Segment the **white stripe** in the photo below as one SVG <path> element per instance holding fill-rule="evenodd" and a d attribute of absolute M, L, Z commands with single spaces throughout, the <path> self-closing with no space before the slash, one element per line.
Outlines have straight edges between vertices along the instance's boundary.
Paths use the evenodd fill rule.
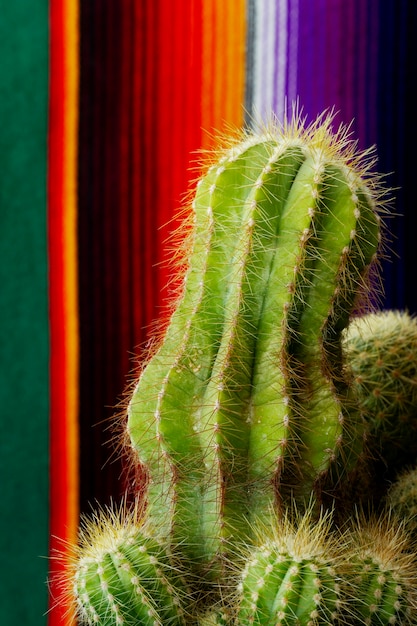
<path fill-rule="evenodd" d="M 276 60 L 275 55 L 276 34 L 277 4 L 276 0 L 269 0 L 268 6 L 268 10 L 266 18 L 266 26 L 267 30 L 266 34 L 267 58 L 267 65 L 266 88 L 264 93 L 263 112 L 264 119 L 267 115 L 269 117 L 273 107 L 274 95 L 274 77 Z"/>
<path fill-rule="evenodd" d="M 278 5 L 277 25 L 278 49 L 278 54 L 275 60 L 276 66 L 275 70 L 276 74 L 275 111 L 280 120 L 285 113 L 287 80 L 286 79 L 288 58 L 287 57 L 288 31 L 287 27 L 288 17 L 288 7 L 287 0 L 279 0 Z"/>
<path fill-rule="evenodd" d="M 254 125 L 257 126 L 262 123 L 269 114 L 272 108 L 273 98 L 273 83 L 275 60 L 274 56 L 275 38 L 276 0 L 261 0 L 256 4 L 257 18 L 255 37 L 254 64 L 254 86 L 253 109 Z"/>

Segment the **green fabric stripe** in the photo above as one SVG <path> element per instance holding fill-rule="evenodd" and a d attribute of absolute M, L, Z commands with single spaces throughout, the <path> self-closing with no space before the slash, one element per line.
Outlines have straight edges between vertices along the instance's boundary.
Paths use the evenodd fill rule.
<path fill-rule="evenodd" d="M 47 597 L 46 581 L 48 540 L 48 348 L 46 204 L 46 166 L 48 59 L 48 2 L 44 0 L 1 0 L 0 5 L 0 56 L 1 62 L 0 85 L 0 301 L 0 425 L 0 482 L 1 486 L 0 547 L 3 574 L 0 586 L 0 605 L 2 609 L 2 624 L 38 625 L 46 623 Z"/>

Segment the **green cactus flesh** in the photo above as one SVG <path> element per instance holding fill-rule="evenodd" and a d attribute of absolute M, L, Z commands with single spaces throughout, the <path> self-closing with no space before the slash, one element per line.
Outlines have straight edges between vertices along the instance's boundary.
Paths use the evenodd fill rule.
<path fill-rule="evenodd" d="M 405 312 L 395 311 L 381 311 L 356 318 L 349 326 L 344 337 L 344 349 L 354 377 L 354 384 L 365 420 L 369 438 L 374 450 L 392 470 L 397 471 L 406 464 L 414 462 L 417 454 L 417 319 Z"/>
<path fill-rule="evenodd" d="M 173 465 L 184 480 L 176 482 L 176 489 L 182 489 L 188 478 L 191 486 L 188 497 L 193 498 L 196 487 L 201 479 L 201 469 L 204 465 L 204 453 L 196 433 L 196 416 L 201 408 L 203 395 L 212 370 L 222 331 L 227 283 L 225 278 L 232 270 L 231 262 L 235 237 L 242 224 L 241 207 L 250 191 L 249 182 L 257 179 L 267 157 L 268 145 L 260 142 L 241 150 L 236 149 L 230 157 L 235 163 L 234 169 L 223 166 L 213 167 L 198 187 L 194 202 L 196 223 L 193 241 L 193 252 L 189 265 L 183 297 L 173 316 L 162 346 L 140 377 L 140 386 L 130 404 L 129 431 L 144 463 L 152 467 L 152 487 L 155 491 L 154 504 L 170 517 Z M 249 184 L 243 187 L 239 175 L 244 170 Z M 194 504 L 198 508 L 198 488 Z M 234 194 L 227 194 L 230 187 Z"/>
<path fill-rule="evenodd" d="M 187 591 L 182 581 L 170 564 L 164 548 L 158 541 L 144 533 L 142 526 L 135 523 L 132 517 L 125 517 L 113 513 L 105 514 L 101 513 L 95 521 L 87 523 L 84 537 L 79 548 L 73 574 L 73 587 L 72 594 L 76 602 L 79 616 L 82 623 L 104 626 L 114 626 L 120 624 L 135 626 L 139 624 L 150 626 L 181 625 L 185 623 L 184 611 L 181 606 L 181 599 Z"/>
<path fill-rule="evenodd" d="M 360 602 L 357 603 L 357 610 L 356 615 L 362 617 L 364 624 L 379 624 L 383 625 L 388 624 L 402 623 L 403 613 L 403 589 L 396 577 L 393 573 L 385 571 L 376 563 L 370 558 L 358 561 L 358 568 L 362 569 L 363 573 L 360 577 L 360 585 L 361 591 Z"/>
<path fill-rule="evenodd" d="M 367 180 L 366 171 L 343 130 L 333 136 L 329 117 L 307 128 L 297 121 L 282 127 L 273 124 L 263 133 L 246 135 L 225 151 L 198 184 L 193 206 L 195 224 L 184 287 L 161 345 L 143 369 L 129 404 L 127 426 L 132 446 L 150 472 L 149 515 L 193 563 L 210 564 L 241 542 L 248 542 L 255 519 L 268 517 L 278 499 L 293 495 L 300 500 L 308 499 L 312 491 L 330 490 L 354 467 L 362 448 L 361 420 L 347 388 L 341 354 L 341 336 L 379 244 L 379 218 L 375 211 L 376 196 L 373 183 Z"/>

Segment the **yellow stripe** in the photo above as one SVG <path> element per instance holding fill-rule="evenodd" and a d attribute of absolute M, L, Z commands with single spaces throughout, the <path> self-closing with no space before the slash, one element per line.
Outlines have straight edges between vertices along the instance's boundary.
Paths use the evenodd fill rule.
<path fill-rule="evenodd" d="M 63 242 L 65 254 L 64 261 L 65 327 L 66 365 L 67 383 L 65 387 L 66 422 L 68 454 L 68 472 L 67 476 L 69 484 L 68 503 L 68 541 L 76 541 L 78 529 L 79 505 L 79 437 L 78 429 L 79 385 L 79 336 L 78 313 L 77 215 L 77 171 L 78 137 L 79 60 L 78 49 L 79 23 L 79 11 L 78 0 L 64 0 L 63 5 L 64 51 L 64 131 L 63 144 L 64 148 L 63 161 Z"/>

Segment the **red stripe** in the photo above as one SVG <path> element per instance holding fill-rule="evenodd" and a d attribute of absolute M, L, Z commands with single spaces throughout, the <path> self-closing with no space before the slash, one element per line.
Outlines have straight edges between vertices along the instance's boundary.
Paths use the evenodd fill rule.
<path fill-rule="evenodd" d="M 145 130 L 142 124 L 146 118 L 145 94 L 146 90 L 146 67 L 148 40 L 149 34 L 147 22 L 147 7 L 149 3 L 134 2 L 132 26 L 134 30 L 133 34 L 132 55 L 132 82 L 131 157 L 131 284 L 133 315 L 132 323 L 133 327 L 133 334 L 132 347 L 136 348 L 144 340 L 144 329 L 150 314 L 151 304 L 145 278 L 144 265 L 149 255 L 148 240 L 144 215 L 144 202 L 146 193 L 144 172 L 146 167 L 145 148 Z"/>
<path fill-rule="evenodd" d="M 68 393 L 68 385 L 75 381 L 70 380 L 72 373 L 68 350 L 73 348 L 68 346 L 68 334 L 73 327 L 68 325 L 67 276 L 66 263 L 72 260 L 65 258 L 68 247 L 68 226 L 65 213 L 70 172 L 66 170 L 66 155 L 71 153 L 67 141 L 68 124 L 66 120 L 68 101 L 74 94 L 68 94 L 71 87 L 67 81 L 71 79 L 65 74 L 68 69 L 65 45 L 70 46 L 71 42 L 67 40 L 68 28 L 73 28 L 73 23 L 68 27 L 67 1 L 50 2 L 50 88 L 48 154 L 48 239 L 49 275 L 50 370 L 50 553 L 53 558 L 57 551 L 68 557 L 68 542 L 73 543 L 75 539 L 74 530 L 78 522 L 73 504 L 77 499 L 77 481 L 73 471 L 76 452 L 73 438 L 74 424 L 70 424 L 73 395 Z M 50 626 L 71 622 L 71 615 L 65 601 L 57 602 L 62 592 L 59 577 L 64 571 L 66 562 L 52 559 L 50 567 L 51 595 L 49 621 Z M 77 341 L 74 336 L 70 341 Z"/>
<path fill-rule="evenodd" d="M 63 296 L 63 267 L 62 246 L 63 221 L 62 208 L 63 178 L 63 124 L 64 108 L 62 95 L 64 87 L 63 62 L 63 7 L 60 1 L 50 3 L 50 99 L 48 149 L 49 153 L 48 168 L 48 244 L 49 266 L 49 284 L 50 364 L 50 537 L 50 554 L 62 550 L 62 545 L 56 537 L 62 537 L 66 525 L 68 512 L 65 494 L 67 486 L 66 466 L 67 462 L 65 410 L 62 400 L 65 396 L 65 373 L 66 367 L 65 342 L 62 330 L 65 320 Z M 54 577 L 62 568 L 61 562 L 51 561 L 51 601 L 52 607 L 60 592 L 59 587 Z M 57 624 L 57 614 L 63 611 L 59 605 L 49 615 L 49 624 Z"/>
<path fill-rule="evenodd" d="M 120 30 L 121 34 L 121 55 L 122 61 L 119 68 L 120 82 L 119 90 L 121 103 L 119 125 L 119 149 L 120 153 L 118 171 L 119 185 L 118 189 L 119 197 L 119 213 L 120 227 L 118 244 L 120 273 L 119 288 L 119 301 L 121 360 L 121 371 L 125 373 L 129 371 L 129 354 L 132 349 L 131 288 L 132 281 L 130 260 L 133 253 L 131 246 L 131 148 L 133 140 L 132 134 L 133 48 L 133 27 L 134 9 L 132 0 L 126 0 L 121 16 Z"/>
<path fill-rule="evenodd" d="M 159 289 L 165 298 L 170 296 L 165 287 L 171 277 L 165 265 L 171 253 L 166 245 L 166 239 L 170 232 L 179 224 L 171 221 L 182 203 L 182 199 L 189 186 L 189 180 L 195 175 L 190 173 L 189 168 L 194 152 L 201 145 L 201 10 L 201 3 L 193 3 L 193 11 L 186 0 L 181 0 L 174 4 L 168 0 L 161 0 L 159 28 L 158 101 L 158 152 L 156 158 L 161 175 L 158 222 L 162 227 L 158 233 L 158 247 L 163 265 L 159 273 Z"/>
<path fill-rule="evenodd" d="M 143 148 L 145 161 L 141 176 L 143 187 L 142 211 L 144 215 L 143 234 L 142 240 L 144 252 L 144 257 L 142 267 L 142 273 L 145 277 L 145 308 L 147 325 L 155 318 L 159 293 L 157 278 L 157 271 L 154 266 L 158 255 L 158 241 L 156 233 L 157 223 L 157 207 L 160 203 L 160 182 L 164 180 L 164 173 L 157 170 L 156 156 L 158 152 L 156 139 L 159 120 L 159 114 L 158 99 L 160 95 L 158 91 L 158 73 L 159 67 L 158 58 L 160 53 L 158 47 L 158 26 L 159 12 L 158 3 L 147 3 L 146 18 L 147 35 L 146 40 L 146 56 L 144 60 L 144 92 L 142 96 L 145 101 L 143 126 L 142 130 L 144 138 Z M 165 108 L 169 108 L 168 102 Z"/>

